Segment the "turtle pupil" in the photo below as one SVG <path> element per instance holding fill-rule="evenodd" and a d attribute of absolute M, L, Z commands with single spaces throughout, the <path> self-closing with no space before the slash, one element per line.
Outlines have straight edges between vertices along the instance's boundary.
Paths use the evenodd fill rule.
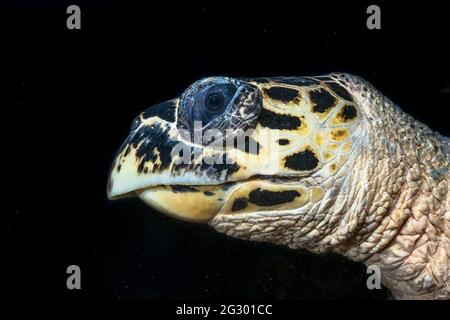
<path fill-rule="evenodd" d="M 208 95 L 206 99 L 206 108 L 210 111 L 215 112 L 219 111 L 223 108 L 224 104 L 224 96 L 217 93 L 213 93 L 209 95 Z"/>

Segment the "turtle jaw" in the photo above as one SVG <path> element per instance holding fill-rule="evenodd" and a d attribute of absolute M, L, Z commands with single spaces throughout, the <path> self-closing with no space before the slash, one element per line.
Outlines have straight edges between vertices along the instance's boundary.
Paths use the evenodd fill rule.
<path fill-rule="evenodd" d="M 254 213 L 269 210 L 289 210 L 302 207 L 312 200 L 317 201 L 321 196 L 316 188 L 305 187 L 302 177 L 291 177 L 272 175 L 274 176 L 256 176 L 238 181 L 204 185 L 199 184 L 181 185 L 153 185 L 110 197 L 112 200 L 128 196 L 138 197 L 149 206 L 160 212 L 175 218 L 191 222 L 208 223 L 222 215 L 229 217 L 245 217 Z"/>
<path fill-rule="evenodd" d="M 107 196 L 111 200 L 115 200 L 130 197 L 137 197 L 152 208 L 162 213 L 178 219 L 193 222 L 207 222 L 214 218 L 223 208 L 227 203 L 233 190 L 233 187 L 240 183 L 223 183 L 203 185 L 199 185 L 194 183 L 188 185 L 184 184 L 167 184 L 151 185 L 133 190 L 130 190 L 126 187 L 121 187 L 118 183 L 114 183 L 114 187 L 108 190 Z M 129 190 L 122 193 L 116 190 Z"/>
<path fill-rule="evenodd" d="M 140 190 L 135 193 L 146 204 L 160 212 L 180 220 L 185 220 L 191 222 L 207 222 L 214 218 L 219 213 L 226 202 L 227 192 L 219 189 L 223 188 L 220 185 L 216 186 L 166 186 L 152 187 L 144 190 Z"/>
<path fill-rule="evenodd" d="M 112 171 L 108 184 L 107 196 L 109 200 L 113 200 L 131 197 L 138 197 L 148 205 L 156 210 L 176 218 L 193 222 L 206 222 L 212 219 L 222 208 L 227 201 L 229 194 L 227 183 L 205 179 L 205 177 L 197 176 L 193 173 L 187 172 L 183 175 L 179 176 L 166 175 L 166 172 L 148 176 L 150 177 L 135 175 L 133 170 L 128 171 L 126 166 L 123 166 L 119 174 L 116 169 Z M 144 182 L 143 178 L 147 178 L 147 182 Z"/>

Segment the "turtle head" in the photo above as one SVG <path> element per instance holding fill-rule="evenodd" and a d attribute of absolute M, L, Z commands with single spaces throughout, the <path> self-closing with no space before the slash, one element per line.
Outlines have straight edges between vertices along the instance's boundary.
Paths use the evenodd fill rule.
<path fill-rule="evenodd" d="M 313 216 L 330 207 L 335 184 L 346 172 L 355 142 L 355 132 L 360 128 L 359 111 L 348 88 L 332 76 L 322 77 L 287 77 L 244 79 L 213 77 L 197 81 L 184 91 L 179 98 L 155 105 L 142 112 L 132 123 L 130 134 L 119 150 L 112 166 L 108 186 L 108 198 L 114 199 L 126 196 L 136 196 L 158 210 L 176 217 L 193 221 L 208 222 L 218 230 L 234 236 L 259 240 L 274 241 L 274 237 L 286 237 L 286 242 L 293 233 L 271 232 L 275 228 L 285 228 L 289 225 L 311 222 Z M 320 224 L 322 220 L 318 219 L 308 227 L 314 230 L 314 224 Z"/>

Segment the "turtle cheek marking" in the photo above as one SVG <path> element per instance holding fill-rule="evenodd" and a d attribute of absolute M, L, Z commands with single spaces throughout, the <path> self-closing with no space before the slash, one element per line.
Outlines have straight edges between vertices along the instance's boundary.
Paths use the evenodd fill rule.
<path fill-rule="evenodd" d="M 319 165 L 319 160 L 316 154 L 307 146 L 306 149 L 297 153 L 292 154 L 284 158 L 285 162 L 285 167 L 298 171 L 307 171 L 315 169 Z"/>
<path fill-rule="evenodd" d="M 329 83 L 327 83 L 327 86 L 338 96 L 348 101 L 352 102 L 354 101 L 352 95 L 343 87 L 340 84 L 333 82 Z"/>
<path fill-rule="evenodd" d="M 300 127 L 302 124 L 301 120 L 297 117 L 284 114 L 280 114 L 266 109 L 262 109 L 259 120 L 260 125 L 271 129 L 288 130 L 294 130 Z"/>
<path fill-rule="evenodd" d="M 334 125 L 338 125 L 345 124 L 351 122 L 357 118 L 357 112 L 356 108 L 352 105 L 345 105 L 333 119 L 330 123 Z"/>
<path fill-rule="evenodd" d="M 313 103 L 312 111 L 315 113 L 327 113 L 331 108 L 335 106 L 337 101 L 336 100 L 334 96 L 330 94 L 327 90 L 321 88 L 318 90 L 314 90 L 309 93 L 311 102 Z"/>
<path fill-rule="evenodd" d="M 277 143 L 280 145 L 285 146 L 283 145 L 288 145 L 290 144 L 290 140 L 286 139 L 282 139 L 284 138 L 277 140 Z"/>
<path fill-rule="evenodd" d="M 291 88 L 287 88 L 279 86 L 275 86 L 268 88 L 264 89 L 264 93 L 269 97 L 274 100 L 276 100 L 284 102 L 288 102 L 295 101 L 298 96 L 299 91 Z"/>
<path fill-rule="evenodd" d="M 258 207 L 271 207 L 293 203 L 295 200 L 300 199 L 301 195 L 300 191 L 294 190 L 272 191 L 258 187 L 249 192 L 248 195 L 242 196 L 235 199 L 231 207 L 231 212 L 241 211 L 248 208 L 251 203 L 253 210 L 258 211 Z M 245 212 L 249 210 L 245 210 Z"/>
<path fill-rule="evenodd" d="M 355 107 L 351 105 L 345 105 L 342 111 L 342 117 L 346 120 L 354 119 L 357 115 L 357 112 Z"/>
<path fill-rule="evenodd" d="M 231 210 L 233 212 L 239 211 L 245 209 L 248 205 L 248 199 L 243 197 L 242 197 L 234 200 Z"/>
<path fill-rule="evenodd" d="M 249 202 L 250 202 L 259 206 L 272 206 L 279 205 L 285 203 L 292 202 L 295 198 L 300 196 L 300 192 L 293 190 L 279 191 L 275 192 L 273 191 L 265 190 L 258 188 L 249 193 Z"/>
<path fill-rule="evenodd" d="M 246 153 L 258 155 L 260 151 L 261 145 L 256 140 L 249 136 L 243 135 L 245 136 L 239 137 L 235 137 L 233 143 L 233 148 L 234 148 Z"/>

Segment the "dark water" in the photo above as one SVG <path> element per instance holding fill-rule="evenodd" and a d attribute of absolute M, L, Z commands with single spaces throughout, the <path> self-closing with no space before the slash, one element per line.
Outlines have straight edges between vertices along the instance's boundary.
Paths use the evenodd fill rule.
<path fill-rule="evenodd" d="M 67 1 L 40 4 L 27 3 L 11 5 L 14 10 L 6 19 L 7 64 L 13 68 L 13 100 L 7 105 L 10 147 L 8 154 L 13 155 L 12 210 L 8 211 L 2 233 L 6 235 L 6 273 L 13 286 L 9 296 L 62 299 L 196 298 L 339 299 L 387 299 L 387 289 L 370 291 L 365 286 L 367 276 L 365 267 L 332 254 L 320 256 L 265 244 L 246 242 L 228 238 L 215 232 L 207 226 L 175 221 L 152 211 L 138 200 L 108 201 L 105 192 L 108 169 L 115 152 L 127 134 L 131 121 L 138 112 L 155 103 L 175 97 L 192 82 L 202 77 L 214 75 L 241 76 L 314 75 L 336 71 L 354 73 L 367 79 L 410 114 L 449 137 L 448 118 L 450 103 L 449 51 L 447 47 L 449 26 L 443 9 L 436 4 L 421 8 L 408 4 L 382 5 L 382 30 L 370 31 L 365 27 L 367 3 L 338 5 L 271 2 L 244 5 L 222 1 L 214 4 L 193 5 L 168 3 L 163 6 L 122 1 L 79 2 L 82 12 L 82 30 L 69 32 L 65 27 Z M 83 289 L 79 292 L 69 292 L 65 287 L 66 267 L 71 264 L 81 265 Z"/>

